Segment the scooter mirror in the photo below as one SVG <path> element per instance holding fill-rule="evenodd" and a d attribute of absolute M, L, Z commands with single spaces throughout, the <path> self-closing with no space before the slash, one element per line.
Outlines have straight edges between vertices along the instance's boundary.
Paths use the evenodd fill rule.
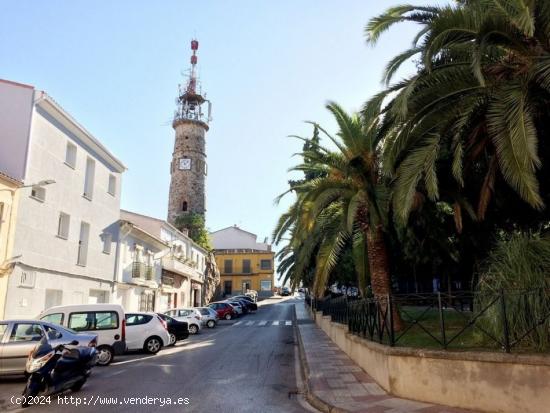
<path fill-rule="evenodd" d="M 74 340 L 69 343 L 67 344 L 70 345 L 75 346 L 79 344 L 80 343 L 76 340 Z"/>

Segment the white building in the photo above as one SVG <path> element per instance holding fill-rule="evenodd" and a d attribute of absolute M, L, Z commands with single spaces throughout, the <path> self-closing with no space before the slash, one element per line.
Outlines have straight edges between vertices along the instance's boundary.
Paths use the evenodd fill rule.
<path fill-rule="evenodd" d="M 168 308 L 178 307 L 199 306 L 203 304 L 203 296 L 205 276 L 207 251 L 198 245 L 184 233 L 165 221 L 155 218 L 121 210 L 121 220 L 130 222 L 145 232 L 157 238 L 170 247 L 168 252 L 164 254 L 155 254 L 154 261 L 160 263 L 162 270 L 155 302 L 155 311 L 161 311 Z M 126 244 L 121 248 L 131 248 L 131 245 Z M 125 287 L 116 285 L 119 290 Z"/>
<path fill-rule="evenodd" d="M 115 237 L 117 260 L 116 266 L 115 289 L 114 301 L 122 305 L 126 311 L 160 311 L 167 308 L 161 297 L 163 285 L 161 258 L 170 252 L 170 246 L 158 238 L 138 226 L 133 222 L 122 218 L 119 222 L 119 230 Z M 127 214 L 123 214 L 127 219 Z"/>
<path fill-rule="evenodd" d="M 120 198 L 121 176 L 126 167 L 103 146 L 103 145 L 44 92 L 36 90 L 31 86 L 0 80 L 0 165 L 2 170 L 31 187 L 20 188 L 11 273 L 9 277 L 5 313 L 6 318 L 35 316 L 41 311 L 54 305 L 102 302 L 109 302 L 114 288 L 115 260 L 116 255 L 112 243 L 113 235 L 117 232 L 120 213 Z M 45 180 L 52 180 L 56 183 L 43 185 Z"/>

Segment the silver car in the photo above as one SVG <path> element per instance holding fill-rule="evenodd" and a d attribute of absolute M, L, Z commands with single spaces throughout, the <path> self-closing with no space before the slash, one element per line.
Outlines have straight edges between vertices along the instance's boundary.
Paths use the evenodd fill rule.
<path fill-rule="evenodd" d="M 218 321 L 218 316 L 216 311 L 209 307 L 196 307 L 197 310 L 199 310 L 203 318 L 202 320 L 205 325 L 209 328 L 214 328 L 216 325 Z"/>
<path fill-rule="evenodd" d="M 49 333 L 49 341 L 53 348 L 57 345 L 70 343 L 74 340 L 80 344 L 73 346 L 66 346 L 68 349 L 78 347 L 95 346 L 97 343 L 97 335 L 86 333 L 79 333 L 61 326 L 47 322 L 34 320 L 6 320 L 0 322 L 0 375 L 8 375 L 23 374 L 25 371 L 26 361 L 29 354 L 45 335 Z"/>

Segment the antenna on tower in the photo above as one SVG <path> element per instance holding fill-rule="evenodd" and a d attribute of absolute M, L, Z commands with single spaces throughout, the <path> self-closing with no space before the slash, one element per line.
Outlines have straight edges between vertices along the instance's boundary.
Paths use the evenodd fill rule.
<path fill-rule="evenodd" d="M 179 92 L 177 100 L 178 107 L 175 114 L 174 121 L 175 122 L 179 120 L 193 120 L 203 122 L 207 124 L 211 119 L 211 103 L 202 96 L 202 86 L 198 85 L 197 74 L 197 68 L 198 58 L 197 53 L 199 46 L 198 40 L 194 39 L 191 42 L 191 46 L 192 54 L 190 58 L 191 68 L 186 87 L 182 88 L 180 84 L 179 88 Z M 208 102 L 208 114 L 205 120 L 203 118 L 203 114 L 200 106 L 205 102 Z M 199 86 L 199 90 L 197 92 L 197 86 Z"/>

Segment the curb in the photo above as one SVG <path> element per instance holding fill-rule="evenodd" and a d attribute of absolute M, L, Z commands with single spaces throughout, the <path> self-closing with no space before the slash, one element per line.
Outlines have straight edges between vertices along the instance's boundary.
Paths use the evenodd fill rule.
<path fill-rule="evenodd" d="M 350 413 L 346 410 L 341 409 L 326 402 L 314 394 L 311 390 L 309 380 L 310 372 L 305 353 L 304 347 L 297 320 L 296 311 L 296 305 L 295 303 L 293 314 L 292 312 L 294 329 L 298 343 L 299 355 L 302 377 L 303 382 L 305 386 L 305 395 L 306 399 L 310 405 L 319 410 L 326 413 Z"/>

